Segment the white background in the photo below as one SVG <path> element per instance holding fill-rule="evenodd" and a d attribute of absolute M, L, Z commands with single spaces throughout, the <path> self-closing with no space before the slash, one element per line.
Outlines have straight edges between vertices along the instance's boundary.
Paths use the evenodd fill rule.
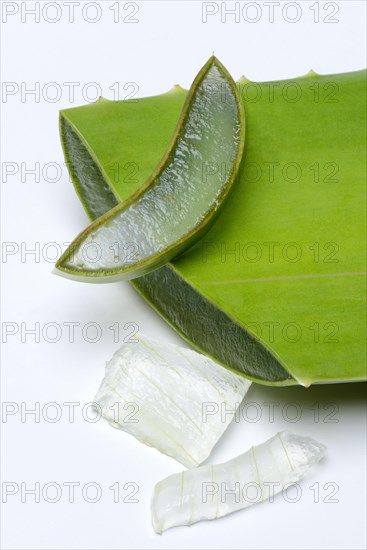
<path fill-rule="evenodd" d="M 121 339 L 127 335 L 124 323 L 136 323 L 142 332 L 169 342 L 183 342 L 126 283 L 103 285 L 79 284 L 51 275 L 52 263 L 46 259 L 56 252 L 46 244 L 69 242 L 88 222 L 65 169 L 54 184 L 41 174 L 39 182 L 24 169 L 63 162 L 58 133 L 58 109 L 87 102 L 81 91 L 86 83 L 97 82 L 104 96 L 114 99 L 110 86 L 119 81 L 122 99 L 131 89 L 122 89 L 130 81 L 138 86 L 137 97 L 163 93 L 176 83 L 188 87 L 199 69 L 213 51 L 237 79 L 243 74 L 256 81 L 300 76 L 311 70 L 328 73 L 358 70 L 365 66 L 366 10 L 365 1 L 320 2 L 320 23 L 315 22 L 314 2 L 295 2 L 302 14 L 295 24 L 285 21 L 280 6 L 275 9 L 274 23 L 269 23 L 269 7 L 258 1 L 263 14 L 255 24 L 220 14 L 221 4 L 212 5 L 219 11 L 202 23 L 202 2 L 137 2 L 136 24 L 121 21 L 134 9 L 121 3 L 120 22 L 114 22 L 113 2 L 100 2 L 101 19 L 93 24 L 83 19 L 83 0 L 75 5 L 75 20 L 71 24 L 66 2 L 59 2 L 59 22 L 50 23 L 58 14 L 52 5 L 36 24 L 32 15 L 21 14 L 23 3 L 30 7 L 36 2 L 2 2 L 2 81 L 16 83 L 20 91 L 2 98 L 2 164 L 12 162 L 17 173 L 2 181 L 2 241 L 15 243 L 13 256 L 3 257 L 2 320 L 19 330 L 3 345 L 2 399 L 29 408 L 55 401 L 63 408 L 60 422 L 52 423 L 42 417 L 38 423 L 29 414 L 22 423 L 20 413 L 2 419 L 2 481 L 19 484 L 56 482 L 64 489 L 59 503 L 35 502 L 30 494 L 23 503 L 19 492 L 2 505 L 2 547 L 8 549 L 228 548 L 285 549 L 365 549 L 365 455 L 366 433 L 363 384 L 275 389 L 252 385 L 246 401 L 261 406 L 259 422 L 249 421 L 260 411 L 247 406 L 242 422 L 232 424 L 212 454 L 213 463 L 227 460 L 285 428 L 315 437 L 328 446 L 327 458 L 302 483 L 302 497 L 292 505 L 280 496 L 275 502 L 259 505 L 220 520 L 168 531 L 161 537 L 154 534 L 150 522 L 150 496 L 155 482 L 181 469 L 180 464 L 101 422 L 91 423 L 82 418 L 82 406 L 92 401 L 104 372 L 104 365 L 118 346 L 110 326 L 119 322 Z M 114 503 L 111 484 L 133 482 L 139 485 L 138 503 Z M 51 344 L 52 330 L 36 344 L 34 336 L 23 333 L 39 322 L 41 330 L 49 323 L 58 323 L 63 331 L 59 341 Z M 102 499 L 94 504 L 84 501 L 80 489 L 89 481 L 100 484 Z M 102 334 L 100 341 L 91 344 L 93 329 L 83 338 L 82 329 L 88 323 L 99 323 Z M 58 102 L 47 101 L 48 82 L 56 82 L 62 94 Z M 79 482 L 74 503 L 70 503 L 64 482 Z M 21 96 L 21 87 L 33 88 L 39 82 L 41 97 Z M 68 410 L 63 402 L 77 402 L 74 424 L 68 421 Z M 77 323 L 74 343 L 69 342 L 66 323 Z M 264 401 L 278 403 L 273 422 Z M 336 5 L 339 9 L 333 24 L 323 21 Z M 70 101 L 67 82 L 77 82 L 74 101 Z M 40 254 L 21 256 L 21 249 L 39 247 Z M 293 403 L 297 403 L 301 418 L 292 424 L 287 418 L 297 412 Z M 336 502 L 323 502 L 337 484 Z M 318 482 L 320 491 L 318 503 L 310 486 Z M 92 5 L 84 15 L 91 20 L 97 13 Z M 13 10 L 20 9 L 6 20 L 4 9 Z M 254 19 L 256 14 L 250 6 L 247 19 Z M 284 17 L 295 18 L 295 6 Z M 88 88 L 91 97 L 96 93 L 92 86 Z M 320 418 L 314 417 L 319 407 Z"/>

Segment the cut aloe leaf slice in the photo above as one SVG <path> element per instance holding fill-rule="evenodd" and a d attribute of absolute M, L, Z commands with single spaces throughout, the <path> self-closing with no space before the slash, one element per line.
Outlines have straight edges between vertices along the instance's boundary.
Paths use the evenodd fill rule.
<path fill-rule="evenodd" d="M 108 282 L 138 277 L 163 265 L 193 244 L 208 231 L 231 189 L 242 157 L 244 142 L 244 126 L 242 105 L 236 85 L 226 70 L 216 58 L 212 57 L 201 70 L 194 81 L 188 95 L 171 143 L 161 161 L 141 189 L 126 200 L 98 219 L 79 235 L 56 264 L 56 271 L 69 278 L 91 282 Z M 111 197 L 105 189 L 104 196 L 108 202 Z"/>
<path fill-rule="evenodd" d="M 310 75 L 285 81 L 255 83 L 241 79 L 238 84 L 246 113 L 246 148 L 239 176 L 229 202 L 209 232 L 190 251 L 161 268 L 133 281 L 135 288 L 185 339 L 219 363 L 263 384 L 280 385 L 358 381 L 366 378 L 366 332 L 365 283 L 366 261 L 365 231 L 366 117 L 366 71 L 332 75 Z M 60 122 L 63 146 L 76 187 L 88 216 L 94 219 L 95 195 L 103 198 L 106 185 L 115 201 L 124 200 L 143 184 L 167 147 L 187 94 L 181 87 L 160 96 L 140 99 L 136 103 L 106 101 L 61 111 Z M 94 194 L 83 190 L 90 181 L 83 180 L 89 169 L 98 168 L 93 181 Z M 110 207 L 107 199 L 98 214 Z"/>
<path fill-rule="evenodd" d="M 223 368 L 207 357 L 182 347 L 161 343 L 152 339 L 138 335 L 137 342 L 126 343 L 117 351 L 106 367 L 106 373 L 94 401 L 100 407 L 103 417 L 113 426 L 131 434 L 144 443 L 174 458 L 189 468 L 196 466 L 205 460 L 232 420 L 239 405 L 251 384 L 248 380 Z"/>
<path fill-rule="evenodd" d="M 172 475 L 158 483 L 155 487 L 151 507 L 153 528 L 159 534 L 172 527 L 182 525 L 189 525 L 202 520 L 213 520 L 266 500 L 273 501 L 273 496 L 292 484 L 297 483 L 311 467 L 323 457 L 326 450 L 325 446 L 310 438 L 296 435 L 290 432 L 281 432 L 266 442 L 223 464 L 201 466 L 197 469 Z"/>

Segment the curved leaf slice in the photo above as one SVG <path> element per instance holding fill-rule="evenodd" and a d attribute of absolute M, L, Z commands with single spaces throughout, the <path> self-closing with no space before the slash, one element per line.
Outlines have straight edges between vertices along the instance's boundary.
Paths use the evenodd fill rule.
<path fill-rule="evenodd" d="M 79 235 L 56 264 L 56 271 L 69 278 L 91 282 L 107 282 L 135 278 L 160 267 L 192 245 L 209 230 L 232 187 L 242 156 L 244 144 L 243 108 L 236 85 L 227 71 L 216 58 L 212 57 L 199 72 L 189 92 L 171 144 L 161 161 L 141 189 L 98 219 Z M 111 199 L 109 192 L 105 190 L 107 200 Z"/>
<path fill-rule="evenodd" d="M 202 520 L 212 520 L 267 500 L 273 501 L 273 496 L 290 485 L 298 482 L 310 468 L 324 456 L 326 450 L 325 446 L 310 438 L 284 431 L 279 433 L 264 443 L 252 448 L 243 454 L 223 464 L 205 465 L 191 471 L 174 474 L 159 482 L 155 487 L 151 505 L 153 529 L 159 534 L 172 527 L 182 525 L 189 525 Z"/>

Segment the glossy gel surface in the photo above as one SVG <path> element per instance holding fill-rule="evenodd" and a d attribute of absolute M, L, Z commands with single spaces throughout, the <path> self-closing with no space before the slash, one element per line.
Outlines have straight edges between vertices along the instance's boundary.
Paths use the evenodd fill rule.
<path fill-rule="evenodd" d="M 133 278 L 158 267 L 195 242 L 203 232 L 205 225 L 209 229 L 210 223 L 226 197 L 235 177 L 243 149 L 243 133 L 240 103 L 235 85 L 227 72 L 216 59 L 212 58 L 201 71 L 193 85 L 177 128 L 174 141 L 166 156 L 141 191 L 130 200 L 124 202 L 94 223 L 76 239 L 56 266 L 63 275 L 85 280 L 92 278 L 91 283 Z"/>
<path fill-rule="evenodd" d="M 161 343 L 146 337 L 139 336 L 137 342 L 125 343 L 115 354 L 106 367 L 106 373 L 94 401 L 101 407 L 103 417 L 112 425 L 131 434 L 144 443 L 174 458 L 189 468 L 196 466 L 206 459 L 214 446 L 232 420 L 236 410 L 251 384 L 248 380 L 223 368 L 207 357 L 185 348 Z"/>
<path fill-rule="evenodd" d="M 252 448 L 245 453 L 223 464 L 202 466 L 196 469 L 172 475 L 158 483 L 155 487 L 152 502 L 152 519 L 154 530 L 159 534 L 171 527 L 181 525 L 190 525 L 201 520 L 212 520 L 265 500 L 270 500 L 286 486 L 299 481 L 308 469 L 322 458 L 326 449 L 323 445 L 310 438 L 296 435 L 290 432 L 281 432 L 264 443 Z"/>

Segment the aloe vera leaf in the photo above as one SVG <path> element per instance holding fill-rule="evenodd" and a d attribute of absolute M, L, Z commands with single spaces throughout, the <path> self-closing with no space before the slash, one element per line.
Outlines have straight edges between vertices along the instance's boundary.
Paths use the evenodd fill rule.
<path fill-rule="evenodd" d="M 237 88 L 229 74 L 216 58 L 212 56 L 198 74 L 189 92 L 171 143 L 161 161 L 142 187 L 128 198 L 96 220 L 77 237 L 56 264 L 56 272 L 69 278 L 91 282 L 108 282 L 135 278 L 160 267 L 192 245 L 209 230 L 230 192 L 242 157 L 244 142 L 244 130 L 243 109 Z M 102 201 L 110 202 L 111 196 L 103 185 Z M 221 171 L 212 168 L 218 163 L 225 168 Z M 87 195 L 92 184 L 88 181 Z M 90 246 L 94 250 L 90 256 Z"/>
<path fill-rule="evenodd" d="M 110 424 L 131 434 L 144 443 L 174 458 L 189 468 L 195 467 L 205 460 L 234 417 L 237 408 L 250 387 L 251 383 L 243 377 L 224 369 L 212 360 L 194 351 L 178 346 L 162 343 L 142 335 L 137 335 L 138 341 L 123 344 L 106 366 L 106 373 L 94 401 L 99 406 L 103 416 Z"/>
<path fill-rule="evenodd" d="M 160 269 L 135 280 L 133 284 L 166 320 L 193 345 L 222 364 L 260 383 L 278 385 L 300 383 L 357 381 L 366 378 L 364 273 L 366 253 L 363 240 L 365 213 L 366 136 L 365 127 L 366 71 L 322 76 L 312 74 L 298 79 L 269 83 L 239 83 L 246 113 L 246 147 L 240 178 L 226 207 L 208 234 L 189 252 Z M 185 92 L 179 88 L 157 97 L 140 99 L 136 103 L 103 101 L 93 105 L 62 111 L 60 119 L 64 134 L 77 132 L 80 137 L 71 148 L 64 140 L 73 173 L 80 164 L 79 151 L 86 146 L 91 153 L 84 165 L 94 164 L 97 157 L 115 194 L 123 199 L 144 182 L 167 146 L 184 101 Z M 234 249 L 238 242 L 241 248 L 248 243 L 259 244 L 263 253 L 258 262 L 240 261 L 232 254 L 221 258 L 222 246 Z M 294 263 L 285 261 L 281 253 L 274 254 L 274 261 L 269 261 L 264 243 L 280 243 L 276 250 L 282 250 L 285 244 L 295 242 L 302 248 L 302 259 Z M 291 161 L 302 168 L 302 179 L 292 183 L 283 179 L 281 171 Z M 297 102 L 286 101 L 283 94 L 288 85 L 299 88 L 301 97 Z M 139 168 L 132 183 L 124 167 L 129 161 Z M 268 171 L 270 162 L 277 162 L 281 173 L 275 172 L 274 181 L 269 181 Z M 82 202 L 89 216 L 93 219 L 92 202 L 87 195 Z M 300 339 L 292 340 L 292 323 L 302 331 Z M 247 100 L 256 86 L 257 101 Z M 328 243 L 336 243 L 339 253 L 331 247 L 325 249 Z M 313 170 L 320 169 L 318 182 Z M 110 130 L 114 149 L 110 152 Z M 256 169 L 260 170 L 259 178 L 253 177 Z M 284 327 L 291 327 L 288 339 Z M 116 141 L 121 141 L 118 156 Z M 273 90 L 274 96 L 269 100 L 269 90 Z M 144 147 L 149 154 L 141 156 Z"/>
<path fill-rule="evenodd" d="M 223 464 L 201 466 L 197 469 L 172 475 L 159 482 L 155 487 L 151 505 L 153 529 L 159 534 L 172 527 L 182 525 L 189 525 L 202 520 L 212 520 L 267 500 L 273 501 L 274 495 L 280 492 L 286 487 L 298 482 L 310 468 L 322 458 L 326 450 L 325 446 L 310 438 L 296 435 L 290 432 L 280 432 L 266 442 Z"/>

